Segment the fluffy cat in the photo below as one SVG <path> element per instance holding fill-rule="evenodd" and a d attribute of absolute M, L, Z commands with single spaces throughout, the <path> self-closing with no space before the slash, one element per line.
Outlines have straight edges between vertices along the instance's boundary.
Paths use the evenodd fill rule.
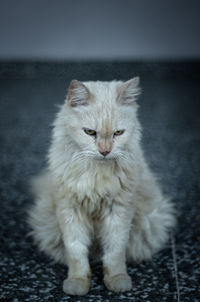
<path fill-rule="evenodd" d="M 35 195 L 35 202 L 29 214 L 29 222 L 33 230 L 33 235 L 41 250 L 45 252 L 55 260 L 68 265 L 68 277 L 63 284 L 63 289 L 67 294 L 78 295 L 84 295 L 89 291 L 91 274 L 89 262 L 89 255 L 103 262 L 104 282 L 108 289 L 117 292 L 130 290 L 132 286 L 130 277 L 127 273 L 126 262 L 128 260 L 137 262 L 151 258 L 153 254 L 159 250 L 168 239 L 169 231 L 175 222 L 173 206 L 167 198 L 163 196 L 157 183 L 144 158 L 140 143 L 141 133 L 141 127 L 137 117 L 137 98 L 140 93 L 139 78 L 136 77 L 126 82 L 119 81 L 103 82 L 82 82 L 75 80 L 71 81 L 67 98 L 57 115 L 54 125 L 52 141 L 48 155 L 48 166 L 45 172 L 33 180 L 33 191 Z"/>

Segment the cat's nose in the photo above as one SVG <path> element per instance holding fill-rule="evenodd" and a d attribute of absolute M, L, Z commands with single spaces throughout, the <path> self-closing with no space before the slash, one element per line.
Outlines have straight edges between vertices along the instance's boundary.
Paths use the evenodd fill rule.
<path fill-rule="evenodd" d="M 99 151 L 104 157 L 108 155 L 110 152 L 111 151 Z"/>

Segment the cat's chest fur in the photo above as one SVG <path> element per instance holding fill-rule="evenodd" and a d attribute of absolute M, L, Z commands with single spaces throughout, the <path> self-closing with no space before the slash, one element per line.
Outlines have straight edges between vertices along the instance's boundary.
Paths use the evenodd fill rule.
<path fill-rule="evenodd" d="M 126 170 L 121 168 L 115 161 L 111 162 L 94 162 L 87 166 L 81 166 L 74 164 L 68 170 L 67 174 L 63 180 L 62 187 L 64 191 L 64 198 L 70 194 L 77 197 L 72 199 L 80 205 L 86 206 L 90 204 L 94 204 L 93 205 L 102 203 L 102 201 L 111 202 L 118 199 L 120 202 L 120 195 L 130 192 L 131 186 L 131 179 Z"/>

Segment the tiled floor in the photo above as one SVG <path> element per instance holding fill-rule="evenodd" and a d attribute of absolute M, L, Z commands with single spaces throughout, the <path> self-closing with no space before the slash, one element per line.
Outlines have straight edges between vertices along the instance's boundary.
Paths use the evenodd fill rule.
<path fill-rule="evenodd" d="M 30 237 L 26 236 L 29 231 L 26 221 L 26 209 L 32 201 L 28 191 L 28 182 L 31 176 L 39 171 L 45 164 L 45 153 L 48 148 L 52 122 L 57 109 L 53 104 L 62 104 L 69 80 L 75 77 L 82 80 L 93 79 L 105 80 L 115 78 L 127 79 L 134 75 L 134 64 L 121 68 L 119 64 L 110 66 L 102 64 L 96 65 L 88 64 L 87 68 L 82 69 L 80 63 L 74 74 L 72 66 L 67 69 L 50 77 L 37 74 L 37 70 L 28 68 L 32 78 L 23 78 L 23 72 L 20 79 L 13 79 L 10 70 L 6 79 L 0 79 L 0 200 L 1 206 L 0 217 L 1 221 L 0 232 L 0 268 L 1 272 L 0 301 L 24 302 L 29 301 L 57 301 L 61 302 L 70 301 L 123 301 L 149 302 L 174 301 L 181 302 L 185 301 L 196 302 L 200 301 L 199 285 L 200 281 L 200 140 L 200 115 L 199 80 L 187 78 L 187 73 L 179 78 L 171 79 L 163 76 L 164 72 L 161 67 L 157 64 L 156 76 L 152 77 L 144 72 L 145 68 L 145 63 L 140 72 L 142 79 L 143 94 L 140 100 L 140 119 L 144 128 L 143 144 L 146 156 L 152 168 L 160 179 L 164 192 L 170 195 L 177 208 L 178 225 L 166 247 L 154 257 L 151 261 L 137 265 L 129 264 L 128 271 L 133 281 L 133 289 L 128 293 L 115 294 L 106 290 L 102 282 L 101 264 L 93 265 L 93 272 L 91 290 L 87 296 L 79 298 L 65 295 L 62 291 L 62 281 L 66 278 L 67 268 L 58 264 L 52 264 L 46 256 L 38 252 Z M 137 73 L 141 70 L 137 66 Z"/>

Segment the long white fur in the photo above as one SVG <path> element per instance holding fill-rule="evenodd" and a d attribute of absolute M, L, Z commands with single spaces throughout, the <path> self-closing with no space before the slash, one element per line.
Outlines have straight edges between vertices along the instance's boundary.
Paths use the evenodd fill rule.
<path fill-rule="evenodd" d="M 45 252 L 55 260 L 68 265 L 68 277 L 65 281 L 63 287 L 64 291 L 71 294 L 86 294 L 89 289 L 90 270 L 88 257 L 97 255 L 93 251 L 97 243 L 101 246 L 101 256 L 98 255 L 96 260 L 102 260 L 104 269 L 104 281 L 108 289 L 116 291 L 123 291 L 131 289 L 131 281 L 126 271 L 126 260 L 139 261 L 150 259 L 154 253 L 160 249 L 168 239 L 169 233 L 175 222 L 173 206 L 167 198 L 163 196 L 155 178 L 150 170 L 144 158 L 140 143 L 141 133 L 141 127 L 137 117 L 137 106 L 135 100 L 139 93 L 138 77 L 124 83 L 120 81 L 104 82 L 72 82 L 69 89 L 68 97 L 57 115 L 54 126 L 51 146 L 48 155 L 48 166 L 45 172 L 33 180 L 33 190 L 36 197 L 34 205 L 30 212 L 29 221 L 33 230 L 33 235 L 41 250 Z M 106 147 L 111 146 L 111 151 L 105 158 L 98 150 L 99 144 Z M 84 132 L 84 128 L 96 130 L 96 137 L 89 136 Z M 113 136 L 114 132 L 121 129 L 125 130 L 121 136 Z"/>

